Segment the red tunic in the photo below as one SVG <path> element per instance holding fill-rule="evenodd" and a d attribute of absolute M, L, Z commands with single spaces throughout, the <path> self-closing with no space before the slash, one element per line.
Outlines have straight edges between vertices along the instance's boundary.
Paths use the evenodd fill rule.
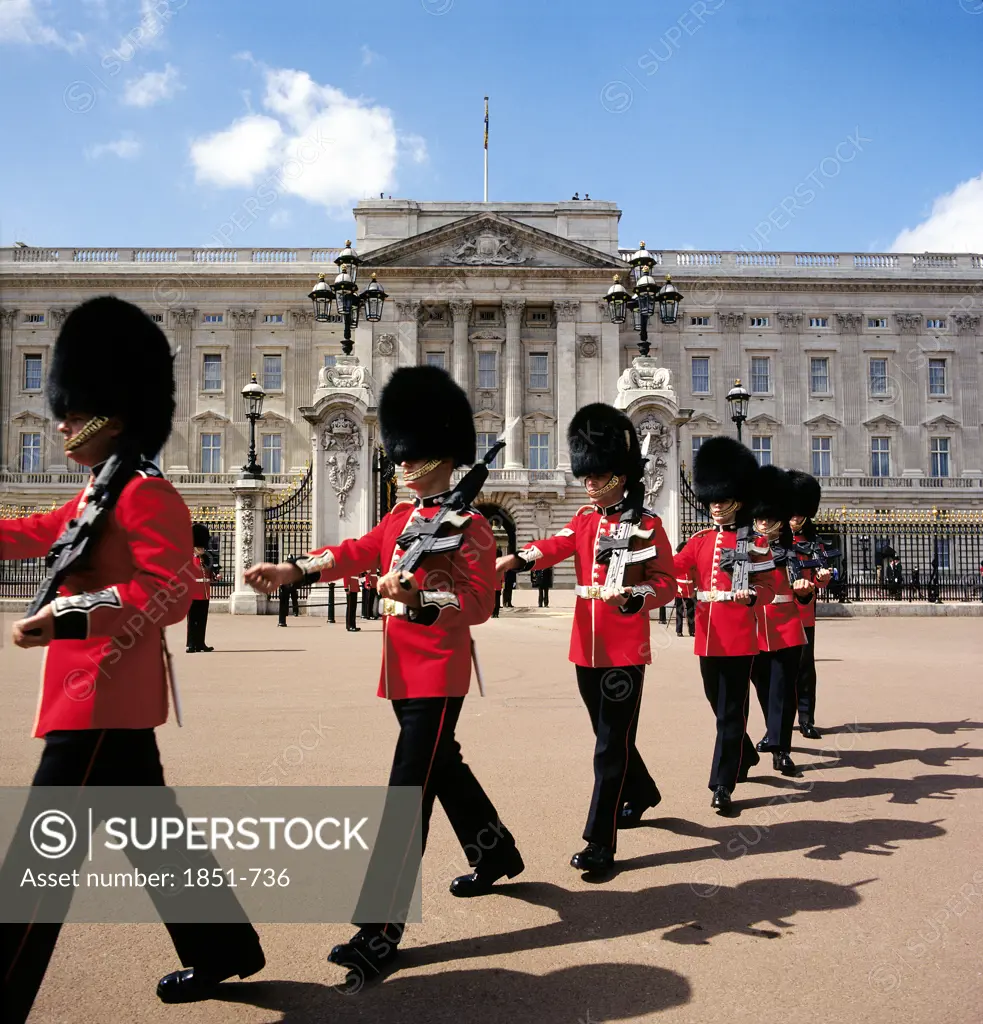
<path fill-rule="evenodd" d="M 694 650 L 698 656 L 743 656 L 756 654 L 760 651 L 754 607 L 727 600 L 708 601 L 705 596 L 714 590 L 730 593 L 732 580 L 730 572 L 719 568 L 721 551 L 737 547 L 737 532 L 735 527 L 713 527 L 695 533 L 674 559 L 676 577 L 694 580 L 697 590 L 695 616 L 696 632 Z M 751 575 L 750 589 L 758 596 L 755 604 L 769 601 L 774 594 L 776 572 L 772 570 Z M 748 555 L 752 562 L 768 561 L 770 555 L 769 546 L 756 543 L 754 538 L 750 538 Z"/>
<path fill-rule="evenodd" d="M 653 531 L 651 539 L 633 541 L 633 550 L 654 546 L 659 553 L 645 561 L 629 566 L 625 574 L 625 585 L 632 587 L 633 599 L 624 610 L 581 592 L 588 588 L 603 587 L 607 576 L 607 564 L 595 562 L 598 538 L 616 533 L 620 517 L 619 506 L 605 509 L 587 504 L 553 537 L 525 545 L 520 552 L 530 566 L 540 569 L 548 568 L 573 555 L 578 589 L 568 660 L 581 667 L 613 667 L 651 663 L 649 611 L 672 602 L 677 594 L 670 543 L 658 516 L 645 509 L 639 524 L 640 529 Z"/>
<path fill-rule="evenodd" d="M 428 557 L 414 574 L 420 586 L 421 609 L 407 611 L 407 605 L 383 600 L 380 610 L 383 615 L 383 655 L 378 696 L 393 699 L 466 695 L 470 686 L 472 658 L 470 628 L 489 619 L 494 607 L 495 571 L 495 541 L 487 520 L 475 509 L 463 513 L 469 520 L 461 547 L 452 553 Z M 440 507 L 419 502 L 401 502 L 366 535 L 315 551 L 296 562 L 304 573 L 319 573 L 322 582 L 348 577 L 381 564 L 389 571 L 404 551 L 396 546 L 396 540 L 417 518 L 433 518 Z"/>
<path fill-rule="evenodd" d="M 43 737 L 48 731 L 107 728 L 153 728 L 168 720 L 168 692 L 162 647 L 163 627 L 182 621 L 190 608 L 193 546 L 190 512 L 175 488 L 166 480 L 141 473 L 128 482 L 105 522 L 87 569 L 69 577 L 53 603 L 55 638 L 45 650 L 40 697 L 33 735 Z M 85 506 L 86 490 L 60 508 L 44 514 L 0 521 L 0 560 L 45 556 L 72 517 Z"/>
<path fill-rule="evenodd" d="M 814 627 L 816 623 L 816 597 L 814 592 L 813 598 L 807 603 L 798 605 L 799 614 L 804 627 Z M 816 570 L 810 567 L 801 570 L 802 577 L 815 583 L 818 589 L 824 589 L 828 584 L 828 580 L 820 584 L 816 579 Z M 808 540 L 803 534 L 796 534 L 793 539 L 793 543 L 804 543 Z M 807 555 L 799 555 L 800 561 L 808 561 Z"/>
<path fill-rule="evenodd" d="M 769 652 L 803 645 L 807 642 L 800 610 L 802 606 L 794 594 L 787 570 L 782 566 L 768 577 L 774 582 L 775 592 L 770 602 L 758 601 L 754 606 L 760 650 Z M 754 542 L 759 546 L 768 543 L 767 538 L 756 536 Z"/>
<path fill-rule="evenodd" d="M 190 583 L 190 595 L 192 600 L 210 600 L 210 584 L 214 576 L 213 571 L 205 566 L 203 557 L 195 553 L 192 560 L 194 575 Z"/>

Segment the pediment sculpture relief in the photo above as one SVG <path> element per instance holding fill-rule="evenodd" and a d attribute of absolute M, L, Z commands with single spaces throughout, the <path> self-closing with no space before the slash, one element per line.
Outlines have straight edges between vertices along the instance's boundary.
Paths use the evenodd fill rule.
<path fill-rule="evenodd" d="M 495 226 L 484 228 L 478 231 L 466 234 L 441 258 L 441 263 L 451 265 L 512 265 L 524 263 L 531 259 L 531 255 L 523 255 L 523 248 L 514 231 L 508 228 Z"/>

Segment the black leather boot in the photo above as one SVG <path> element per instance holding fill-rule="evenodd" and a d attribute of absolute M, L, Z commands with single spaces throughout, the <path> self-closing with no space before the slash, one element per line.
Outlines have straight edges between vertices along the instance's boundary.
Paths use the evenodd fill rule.
<path fill-rule="evenodd" d="M 594 843 L 588 843 L 586 848 L 572 856 L 570 863 L 573 867 L 590 874 L 603 874 L 612 868 L 614 860 L 614 852 L 612 848 Z"/>
<path fill-rule="evenodd" d="M 192 967 L 173 972 L 160 979 L 157 988 L 157 995 L 161 1001 L 171 1004 L 199 1001 L 215 997 L 219 985 L 224 981 L 235 976 L 244 979 L 262 970 L 266 963 L 264 955 L 260 949 L 254 958 L 239 966 L 230 970 L 218 969 L 196 968 Z"/>
<path fill-rule="evenodd" d="M 349 968 L 351 974 L 357 975 L 355 980 L 369 981 L 378 977 L 386 966 L 394 961 L 398 955 L 398 946 L 399 938 L 388 936 L 386 932 L 375 929 L 360 929 L 349 941 L 333 947 L 327 958 L 332 963 Z M 349 975 L 346 984 L 353 980 Z M 396 932 L 401 939 L 401 929 Z M 361 986 L 351 985 L 356 989 Z"/>
<path fill-rule="evenodd" d="M 711 807 L 721 813 L 728 813 L 732 808 L 732 803 L 730 791 L 725 786 L 719 786 L 714 790 L 711 802 Z"/>
<path fill-rule="evenodd" d="M 803 737 L 811 739 L 822 739 L 822 734 L 811 724 L 800 725 L 800 732 Z"/>
<path fill-rule="evenodd" d="M 625 801 L 621 809 L 618 819 L 618 829 L 635 827 L 640 824 L 642 816 L 647 810 L 656 807 L 661 801 L 662 797 L 657 787 L 646 801 Z"/>
<path fill-rule="evenodd" d="M 758 743 L 755 748 L 759 752 L 766 752 L 770 749 L 770 745 L 768 741 L 767 733 Z"/>
<path fill-rule="evenodd" d="M 788 752 L 782 751 L 773 751 L 773 766 L 775 770 L 786 776 L 797 776 L 799 773 Z"/>
<path fill-rule="evenodd" d="M 504 862 L 485 865 L 480 864 L 469 874 L 457 877 L 451 883 L 449 889 L 452 895 L 463 898 L 467 898 L 489 894 L 496 882 L 503 877 L 514 878 L 524 870 L 524 863 L 518 850 L 514 847 Z"/>

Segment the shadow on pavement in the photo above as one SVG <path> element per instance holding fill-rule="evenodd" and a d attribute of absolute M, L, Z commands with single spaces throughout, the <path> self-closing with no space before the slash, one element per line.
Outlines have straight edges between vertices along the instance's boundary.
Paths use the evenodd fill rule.
<path fill-rule="evenodd" d="M 560 969 L 541 976 L 505 969 L 473 969 L 409 976 L 397 973 L 356 993 L 345 995 L 338 986 L 286 981 L 227 983 L 222 986 L 223 1001 L 252 1005 L 281 1013 L 283 1024 L 321 1024 L 325 1022 L 370 1021 L 401 1024 L 479 1020 L 535 1022 L 542 1024 L 600 1024 L 605 1021 L 634 1019 L 688 1003 L 692 995 L 691 986 L 682 975 L 665 969 L 637 964 L 597 963 Z M 406 950 L 405 966 L 417 965 L 419 950 Z M 338 972 L 342 970 L 325 962 L 326 972 Z"/>
<path fill-rule="evenodd" d="M 739 796 L 733 803 L 738 810 L 748 810 L 788 802 L 822 803 L 832 800 L 890 796 L 889 803 L 913 805 L 923 799 L 954 799 L 958 790 L 983 790 L 983 777 L 949 774 L 915 776 L 911 779 L 871 778 L 858 778 L 841 781 L 824 780 L 798 785 L 776 777 L 760 777 L 749 780 L 782 790 L 781 795 L 765 796 L 745 799 Z M 830 769 L 834 764 L 825 764 Z"/>
<path fill-rule="evenodd" d="M 800 766 L 802 771 L 813 771 L 831 768 L 852 768 L 866 771 L 883 765 L 907 761 L 917 761 L 927 766 L 941 768 L 948 767 L 951 761 L 966 761 L 983 757 L 983 749 L 968 748 L 966 743 L 955 747 L 944 747 L 921 749 L 891 749 L 836 751 L 818 750 L 802 747 L 793 747 L 791 752 L 824 757 L 829 754 L 829 760 L 820 763 Z"/>
<path fill-rule="evenodd" d="M 907 722 L 861 723 L 845 724 L 840 726 L 820 729 L 823 734 L 828 734 L 900 731 L 923 729 L 942 735 L 952 735 L 959 731 L 983 730 L 983 722 L 974 722 L 967 719 L 955 722 Z"/>

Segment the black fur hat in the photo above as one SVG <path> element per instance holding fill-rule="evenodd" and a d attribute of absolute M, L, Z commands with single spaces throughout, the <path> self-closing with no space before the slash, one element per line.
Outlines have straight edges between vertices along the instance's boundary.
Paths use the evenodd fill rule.
<path fill-rule="evenodd" d="M 700 447 L 694 461 L 694 489 L 698 500 L 705 504 L 730 500 L 740 501 L 746 507 L 753 500 L 759 468 L 753 452 L 741 443 L 729 437 L 719 436 L 707 439 Z"/>
<path fill-rule="evenodd" d="M 207 526 L 201 523 L 193 523 L 193 546 L 198 547 L 207 548 L 210 540 L 210 533 Z"/>
<path fill-rule="evenodd" d="M 788 473 L 775 465 L 768 465 L 760 468 L 757 475 L 753 513 L 754 519 L 773 519 L 785 523 L 792 514 L 792 485 Z"/>
<path fill-rule="evenodd" d="M 388 455 L 397 465 L 404 461 L 438 458 L 453 458 L 455 467 L 474 464 L 476 456 L 476 434 L 471 406 L 465 393 L 446 371 L 438 367 L 423 365 L 396 368 L 383 389 L 379 399 L 378 413 L 383 445 Z"/>
<path fill-rule="evenodd" d="M 591 475 L 602 475 L 610 472 L 617 476 L 625 475 L 630 485 L 640 480 L 643 474 L 643 461 L 636 429 L 631 421 L 624 413 L 605 403 L 591 403 L 576 411 L 569 425 L 567 434 L 573 476 L 582 478 Z"/>
<path fill-rule="evenodd" d="M 792 505 L 791 515 L 802 515 L 810 519 L 814 518 L 818 512 L 822 494 L 820 482 L 811 474 L 798 470 L 789 470 L 788 475 L 791 481 L 792 493 L 791 499 Z"/>
<path fill-rule="evenodd" d="M 54 415 L 61 419 L 71 412 L 96 416 L 119 416 L 125 425 L 124 439 L 146 457 L 153 457 L 160 451 L 170 434 L 175 407 L 173 361 L 169 344 L 161 329 L 138 307 L 112 296 L 102 296 L 87 301 L 74 308 L 65 319 L 55 344 L 47 381 L 47 397 Z"/>

